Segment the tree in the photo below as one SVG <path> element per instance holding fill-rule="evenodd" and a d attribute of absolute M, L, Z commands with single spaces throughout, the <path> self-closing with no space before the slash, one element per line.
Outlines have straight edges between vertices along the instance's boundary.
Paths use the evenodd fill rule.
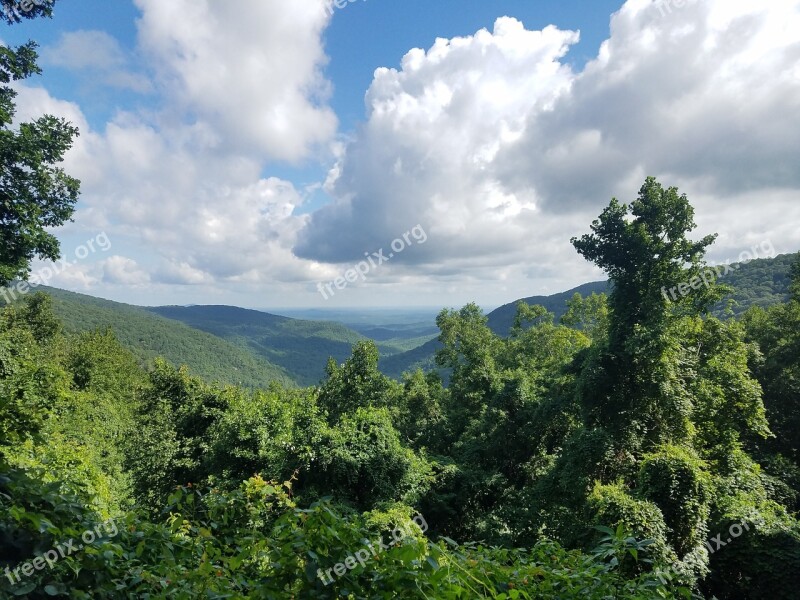
<path fill-rule="evenodd" d="M 715 283 L 702 260 L 706 249 L 717 236 L 709 235 L 696 242 L 687 238 L 687 233 L 695 228 L 694 211 L 686 197 L 673 187 L 665 189 L 654 178 L 648 177 L 631 206 L 619 203 L 615 197 L 591 227 L 593 233 L 571 241 L 579 253 L 608 272 L 614 286 L 609 297 L 608 340 L 598 349 L 584 370 L 582 398 L 590 426 L 602 425 L 617 439 L 636 446 L 646 439 L 658 444 L 686 434 L 690 409 L 690 400 L 683 384 L 678 366 L 682 360 L 679 340 L 669 329 L 681 316 L 701 314 L 720 299 L 725 289 Z M 677 288 L 681 295 L 671 294 Z"/>
<path fill-rule="evenodd" d="M 353 413 L 359 408 L 388 406 L 392 404 L 392 400 L 399 393 L 398 386 L 380 372 L 378 368 L 379 353 L 374 341 L 360 341 L 355 344 L 351 356 L 341 367 L 331 357 L 326 367 L 327 378 L 320 387 L 319 406 L 327 412 L 329 424 L 335 424 L 344 414 Z"/>
<path fill-rule="evenodd" d="M 52 297 L 40 292 L 27 296 L 21 314 L 22 318 L 27 322 L 32 334 L 38 343 L 43 344 L 52 340 L 61 332 L 62 324 L 53 312 L 52 305 Z"/>
<path fill-rule="evenodd" d="M 585 298 L 576 292 L 571 299 L 567 300 L 567 310 L 560 320 L 563 325 L 580 329 L 591 339 L 597 339 L 606 333 L 608 326 L 608 307 L 606 295 L 593 293 Z"/>
<path fill-rule="evenodd" d="M 611 315 L 610 326 L 612 338 L 618 343 L 631 334 L 636 326 L 654 328 L 665 322 L 674 304 L 691 306 L 698 312 L 702 312 L 721 298 L 723 290 L 712 284 L 703 286 L 704 265 L 702 261 L 706 248 L 714 242 L 716 235 L 709 235 L 696 242 L 689 240 L 685 235 L 695 228 L 694 211 L 685 194 L 679 195 L 676 187 L 665 188 L 652 177 L 648 177 L 639 192 L 638 198 L 629 205 L 620 204 L 615 197 L 591 227 L 593 233 L 571 240 L 579 253 L 608 272 L 613 284 L 609 300 Z M 695 281 L 701 284 L 691 286 L 692 294 L 681 294 L 671 298 L 668 292 Z"/>
<path fill-rule="evenodd" d="M 48 115 L 13 128 L 16 92 L 7 84 L 38 74 L 36 43 L 29 42 L 14 49 L 0 45 L 0 148 L 0 286 L 4 286 L 15 279 L 27 279 L 32 258 L 37 257 L 56 261 L 60 255 L 59 241 L 45 229 L 59 226 L 70 220 L 79 194 L 79 181 L 67 175 L 58 165 L 78 134 L 78 130 L 64 119 Z M 8 23 L 18 22 L 22 19 L 51 14 L 52 3 L 24 2 L 32 5 L 30 10 L 17 10 L 23 4 L 2 0 L 3 18 Z"/>

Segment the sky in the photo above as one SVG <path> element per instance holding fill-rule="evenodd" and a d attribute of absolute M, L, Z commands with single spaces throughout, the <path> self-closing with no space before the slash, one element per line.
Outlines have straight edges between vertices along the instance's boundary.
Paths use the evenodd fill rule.
<path fill-rule="evenodd" d="M 229 304 L 247 307 L 458 307 L 472 301 L 488 308 L 533 295 L 556 293 L 605 276 L 576 253 L 569 239 L 584 234 L 612 197 L 630 203 L 649 174 L 687 194 L 696 211 L 694 237 L 719 233 L 708 260 L 720 263 L 746 255 L 760 257 L 800 251 L 800 0 L 492 0 L 340 0 L 339 6 L 316 0 L 60 0 L 52 17 L 0 28 L 3 44 L 37 40 L 43 74 L 18 84 L 18 123 L 47 113 L 68 118 L 82 132 L 62 165 L 83 183 L 74 221 L 55 230 L 66 261 L 33 264 L 33 274 L 57 287 L 133 304 Z"/>

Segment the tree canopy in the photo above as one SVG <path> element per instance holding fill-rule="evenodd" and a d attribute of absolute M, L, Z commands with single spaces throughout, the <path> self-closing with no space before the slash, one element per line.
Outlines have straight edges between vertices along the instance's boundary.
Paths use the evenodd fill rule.
<path fill-rule="evenodd" d="M 46 115 L 29 122 L 14 125 L 16 92 L 9 83 L 26 79 L 39 72 L 35 42 L 29 42 L 16 48 L 0 47 L 0 286 L 4 286 L 15 279 L 26 279 L 29 273 L 31 260 L 36 257 L 55 260 L 60 256 L 59 241 L 46 229 L 61 225 L 71 219 L 79 193 L 79 181 L 68 175 L 59 165 L 78 134 L 78 130 L 64 119 Z M 37 3 L 28 11 L 15 10 L 20 3 L 2 0 L 3 16 L 8 23 L 19 22 L 22 18 L 51 15 L 51 3 Z"/>

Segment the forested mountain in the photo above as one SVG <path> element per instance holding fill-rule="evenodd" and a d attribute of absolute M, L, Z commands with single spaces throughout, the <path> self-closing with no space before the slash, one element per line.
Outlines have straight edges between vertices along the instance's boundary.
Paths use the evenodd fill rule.
<path fill-rule="evenodd" d="M 325 375 L 324 366 L 330 356 L 338 362 L 343 362 L 350 354 L 353 344 L 367 338 L 341 324 L 331 322 L 298 320 L 258 311 L 226 306 L 167 306 L 146 309 L 152 312 L 222 338 L 238 347 L 281 367 L 300 385 L 313 385 L 318 383 Z"/>
<path fill-rule="evenodd" d="M 733 263 L 725 276 L 719 279 L 719 283 L 734 288 L 712 309 L 715 315 L 725 317 L 729 306 L 735 315 L 740 315 L 753 306 L 767 307 L 787 301 L 789 297 L 790 275 L 791 265 L 799 254 L 782 254 L 774 258 L 757 259 L 744 263 Z M 567 303 L 577 293 L 583 296 L 610 292 L 610 282 L 591 282 L 566 291 L 548 296 L 533 296 L 506 304 L 488 313 L 488 325 L 493 332 L 502 336 L 508 335 L 512 327 L 519 302 L 542 306 L 559 319 L 567 312 Z M 417 368 L 428 370 L 435 369 L 434 356 L 443 346 L 435 339 L 403 353 L 381 359 L 381 369 L 392 377 L 400 377 L 403 372 Z"/>
<path fill-rule="evenodd" d="M 176 365 L 187 364 L 193 373 L 208 381 L 239 384 L 248 387 L 263 387 L 273 380 L 313 386 L 323 378 L 325 361 L 332 356 L 339 364 L 349 356 L 353 344 L 364 339 L 376 340 L 381 356 L 380 365 L 383 372 L 399 380 L 405 372 L 416 369 L 435 370 L 434 357 L 442 345 L 430 329 L 419 325 L 409 328 L 409 335 L 424 333 L 421 337 L 398 338 L 396 329 L 362 325 L 360 333 L 336 322 L 300 320 L 231 306 L 192 306 L 138 307 L 46 287 L 40 287 L 56 299 L 54 307 L 69 331 L 85 331 L 112 326 L 122 343 L 148 364 L 159 355 Z M 724 318 L 731 299 L 734 315 L 740 315 L 753 306 L 768 307 L 785 301 L 789 298 L 790 270 L 795 253 L 733 265 L 719 282 L 734 289 L 715 306 L 714 313 Z M 577 293 L 584 296 L 610 291 L 608 282 L 592 282 L 551 296 L 533 296 L 501 306 L 487 314 L 489 329 L 504 337 L 510 333 L 519 301 L 543 306 L 558 319 L 567 311 L 567 302 Z"/>
<path fill-rule="evenodd" d="M 176 366 L 187 365 L 192 373 L 207 381 L 234 384 L 252 388 L 265 387 L 272 381 L 305 385 L 315 385 L 324 377 L 326 360 L 331 356 L 339 363 L 349 357 L 353 344 L 369 338 L 336 322 L 299 320 L 258 311 L 226 306 L 195 306 L 139 307 L 40 285 L 38 290 L 48 293 L 54 300 L 54 309 L 68 332 L 81 332 L 112 327 L 122 344 L 145 364 L 151 365 L 154 358 L 161 356 Z M 381 354 L 389 356 L 429 340 L 431 336 L 401 338 L 395 333 L 378 344 Z M 413 328 L 408 335 L 419 334 L 418 328 Z"/>
<path fill-rule="evenodd" d="M 278 381 L 286 384 L 295 382 L 294 377 L 280 366 L 215 336 L 172 320 L 161 317 L 143 308 L 40 285 L 38 289 L 53 297 L 53 310 L 62 321 L 67 332 L 76 333 L 112 329 L 117 339 L 145 365 L 152 365 L 155 358 L 163 357 L 175 366 L 188 365 L 192 373 L 209 382 L 240 385 L 251 388 L 264 388 L 272 381 Z"/>
<path fill-rule="evenodd" d="M 754 306 L 765 308 L 786 302 L 790 299 L 791 272 L 792 266 L 800 255 L 799 253 L 782 254 L 772 258 L 757 259 L 744 263 L 733 263 L 729 273 L 720 278 L 719 283 L 732 287 L 734 291 L 724 298 L 718 310 L 727 304 L 728 300 L 734 300 L 732 311 L 739 316 Z"/>
<path fill-rule="evenodd" d="M 593 282 L 579 286 L 568 291 L 547 296 L 534 296 L 518 300 L 504 305 L 487 314 L 488 325 L 497 335 L 506 336 L 510 333 L 516 315 L 519 302 L 523 302 L 527 304 L 542 306 L 554 315 L 556 319 L 560 319 L 567 310 L 567 302 L 577 293 L 583 296 L 588 296 L 594 293 L 606 293 L 610 290 L 607 282 Z"/>

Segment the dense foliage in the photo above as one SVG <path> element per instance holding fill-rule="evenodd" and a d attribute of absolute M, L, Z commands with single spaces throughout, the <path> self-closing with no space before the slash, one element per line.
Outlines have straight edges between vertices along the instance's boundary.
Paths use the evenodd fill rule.
<path fill-rule="evenodd" d="M 451 374 L 447 387 L 435 373 L 412 372 L 399 383 L 379 371 L 377 346 L 359 341 L 344 364 L 330 359 L 321 385 L 300 389 L 275 382 L 260 390 L 210 384 L 160 359 L 147 371 L 108 329 L 89 333 L 63 332 L 48 296 L 39 293 L 1 312 L 0 345 L 0 535 L 2 542 L 0 589 L 24 597 L 68 595 L 72 597 L 449 598 L 667 598 L 671 597 L 792 598 L 794 569 L 800 566 L 800 536 L 795 518 L 800 490 L 797 437 L 799 297 L 768 310 L 752 308 L 742 321 L 721 321 L 705 312 L 723 290 L 709 288 L 703 297 L 671 302 L 656 282 L 635 276 L 640 270 L 663 273 L 666 283 L 693 276 L 673 264 L 701 264 L 702 246 L 686 242 L 692 214 L 685 198 L 649 179 L 633 207 L 613 204 L 577 246 L 616 270 L 612 295 L 573 296 L 559 324 L 545 308 L 521 303 L 508 337 L 498 337 L 477 305 L 441 312 L 438 363 Z M 92 542 L 62 557 L 54 550 L 91 532 Z M 609 229 L 619 245 L 639 244 L 637 253 L 603 246 Z M 424 516 L 425 532 L 411 523 L 415 511 Z M 675 242 L 676 252 L 659 245 Z"/>
<path fill-rule="evenodd" d="M 712 236 L 692 242 L 693 210 L 686 197 L 649 177 L 630 206 L 613 199 L 586 235 L 572 241 L 579 253 L 609 272 L 611 293 L 571 297 L 559 322 L 545 307 L 520 302 L 506 336 L 498 335 L 476 304 L 439 313 L 437 365 L 450 375 L 446 386 L 436 373 L 408 372 L 399 382 L 381 373 L 377 345 L 357 339 L 347 360 L 328 359 L 320 385 L 289 388 L 276 377 L 259 389 L 210 383 L 159 358 L 147 367 L 106 327 L 80 333 L 62 326 L 49 295 L 35 294 L 0 311 L 0 595 L 24 598 L 368 598 L 507 599 L 794 598 L 800 557 L 798 416 L 800 405 L 800 262 L 795 266 L 791 300 L 768 309 L 754 307 L 740 320 L 721 320 L 710 313 L 727 291 L 715 283 L 699 284 Z M 32 251 L 56 252 L 56 246 L 30 246 L 29 231 L 9 227 L 3 240 L 20 240 L 21 253 L 0 251 L 0 282 L 23 271 Z M 39 174 L 57 187 L 64 219 L 75 181 L 46 164 Z M 71 138 L 68 125 L 46 119 L 37 125 L 52 132 L 50 157 L 56 162 Z M 35 56 L 30 46 L 18 66 L 5 48 L 3 67 L 33 73 Z M 26 202 L 31 188 L 21 186 L 12 200 Z M 690 290 L 670 299 L 663 291 L 678 286 Z M 3 149 L 17 142 L 13 132 L 3 138 Z M 6 112 L 13 114 L 13 95 L 5 94 Z M 232 336 L 236 324 L 215 322 Z"/>

